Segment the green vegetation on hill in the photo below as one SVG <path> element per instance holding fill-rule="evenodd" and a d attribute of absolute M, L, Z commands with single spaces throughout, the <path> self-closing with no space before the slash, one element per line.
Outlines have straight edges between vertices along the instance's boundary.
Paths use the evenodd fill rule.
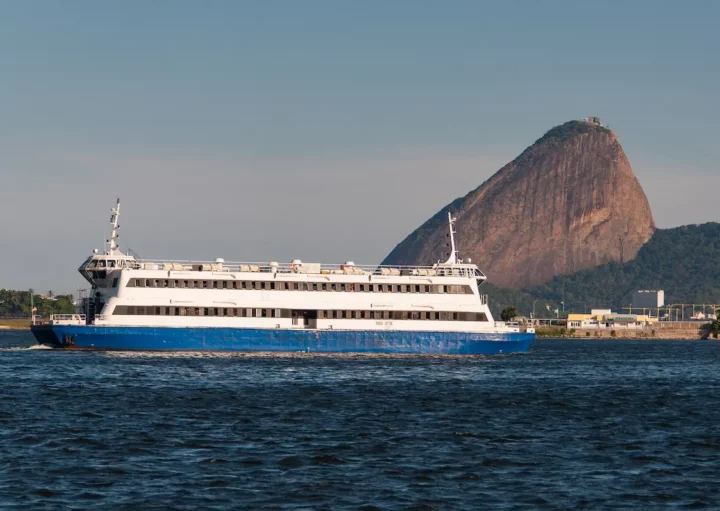
<path fill-rule="evenodd" d="M 0 316 L 31 317 L 31 291 L 23 291 L 0 289 Z M 52 314 L 60 314 L 73 313 L 75 309 L 72 302 L 72 295 L 66 295 L 50 296 L 51 292 L 48 293 L 49 298 L 43 298 L 39 295 L 33 293 L 33 300 L 37 316 L 46 317 Z"/>
<path fill-rule="evenodd" d="M 517 307 L 519 315 L 529 316 L 535 300 L 537 317 L 555 317 L 555 313 L 547 312 L 546 304 L 552 309 L 563 307 L 559 304 L 564 300 L 566 312 L 583 312 L 592 308 L 610 308 L 619 311 L 631 304 L 633 291 L 644 289 L 664 289 L 666 304 L 720 304 L 720 223 L 708 223 L 700 225 L 691 225 L 670 229 L 657 230 L 651 239 L 640 250 L 635 260 L 624 264 L 612 263 L 566 276 L 559 276 L 544 284 L 529 290 L 519 291 L 503 289 L 487 284 L 480 288 L 490 296 L 492 313 L 499 317 L 499 311 L 512 304 Z"/>
<path fill-rule="evenodd" d="M 630 305 L 633 291 L 643 289 L 665 289 L 666 303 L 720 304 L 720 223 L 707 223 L 657 231 L 648 243 L 641 248 L 635 260 L 626 264 L 612 263 L 571 275 L 558 277 L 529 291 L 534 296 L 557 303 L 564 298 L 566 308 L 581 311 L 586 307 L 612 307 L 617 309 Z"/>

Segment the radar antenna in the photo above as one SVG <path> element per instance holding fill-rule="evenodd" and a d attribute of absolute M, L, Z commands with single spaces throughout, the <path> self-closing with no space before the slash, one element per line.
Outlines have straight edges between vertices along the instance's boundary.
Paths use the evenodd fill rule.
<path fill-rule="evenodd" d="M 107 240 L 108 248 L 106 254 L 109 255 L 122 255 L 118 247 L 117 240 L 119 236 L 117 232 L 120 227 L 118 223 L 119 219 L 120 207 L 120 199 L 118 198 L 115 208 L 111 209 L 112 213 L 110 220 L 111 228 L 111 237 Z"/>
<path fill-rule="evenodd" d="M 443 264 L 448 265 L 458 264 L 462 262 L 459 258 L 459 252 L 456 247 L 455 240 L 455 233 L 456 235 L 455 225 L 457 218 L 452 217 L 451 211 L 448 211 L 449 228 L 450 248 L 451 249 L 448 260 Z"/>

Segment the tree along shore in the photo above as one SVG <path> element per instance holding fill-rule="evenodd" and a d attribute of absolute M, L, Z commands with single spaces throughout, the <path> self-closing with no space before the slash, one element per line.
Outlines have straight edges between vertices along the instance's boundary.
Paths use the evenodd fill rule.
<path fill-rule="evenodd" d="M 56 295 L 51 291 L 41 294 L 35 293 L 32 289 L 23 291 L 19 290 L 0 289 L 0 325 L 10 327 L 16 327 L 23 324 L 30 325 L 31 310 L 34 305 L 36 317 L 48 317 L 53 314 L 71 314 L 75 312 L 75 307 L 72 295 Z"/>

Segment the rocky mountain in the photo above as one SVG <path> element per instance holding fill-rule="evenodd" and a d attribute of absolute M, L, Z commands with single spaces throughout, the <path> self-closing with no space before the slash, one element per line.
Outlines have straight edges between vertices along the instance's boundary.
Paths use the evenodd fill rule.
<path fill-rule="evenodd" d="M 488 276 L 490 282 L 501 287 L 519 289 L 539 285 L 559 275 L 566 275 L 612 262 L 626 262 L 635 258 L 639 250 L 652 236 L 655 226 L 647 199 L 615 134 L 593 117 L 589 120 L 571 121 L 553 128 L 479 187 L 446 206 L 406 238 L 388 255 L 382 264 L 431 264 L 447 257 L 447 210 L 456 215 L 460 254 L 464 258 L 471 257 Z"/>

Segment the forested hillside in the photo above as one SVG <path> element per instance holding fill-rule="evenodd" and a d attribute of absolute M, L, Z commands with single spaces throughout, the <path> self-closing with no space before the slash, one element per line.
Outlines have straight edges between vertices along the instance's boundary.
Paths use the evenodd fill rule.
<path fill-rule="evenodd" d="M 625 264 L 611 263 L 570 275 L 557 277 L 543 285 L 521 292 L 495 288 L 489 285 L 483 286 L 484 292 L 490 295 L 493 313 L 497 314 L 505 305 L 516 305 L 519 314 L 528 316 L 532 309 L 533 301 L 537 300 L 536 313 L 550 316 L 545 305 L 555 309 L 564 300 L 566 311 L 582 312 L 594 308 L 611 308 L 619 310 L 630 305 L 633 291 L 641 289 L 665 289 L 666 303 L 720 304 L 720 223 L 707 223 L 700 225 L 690 225 L 677 228 L 657 230 L 652 239 L 641 248 L 635 260 Z"/>

